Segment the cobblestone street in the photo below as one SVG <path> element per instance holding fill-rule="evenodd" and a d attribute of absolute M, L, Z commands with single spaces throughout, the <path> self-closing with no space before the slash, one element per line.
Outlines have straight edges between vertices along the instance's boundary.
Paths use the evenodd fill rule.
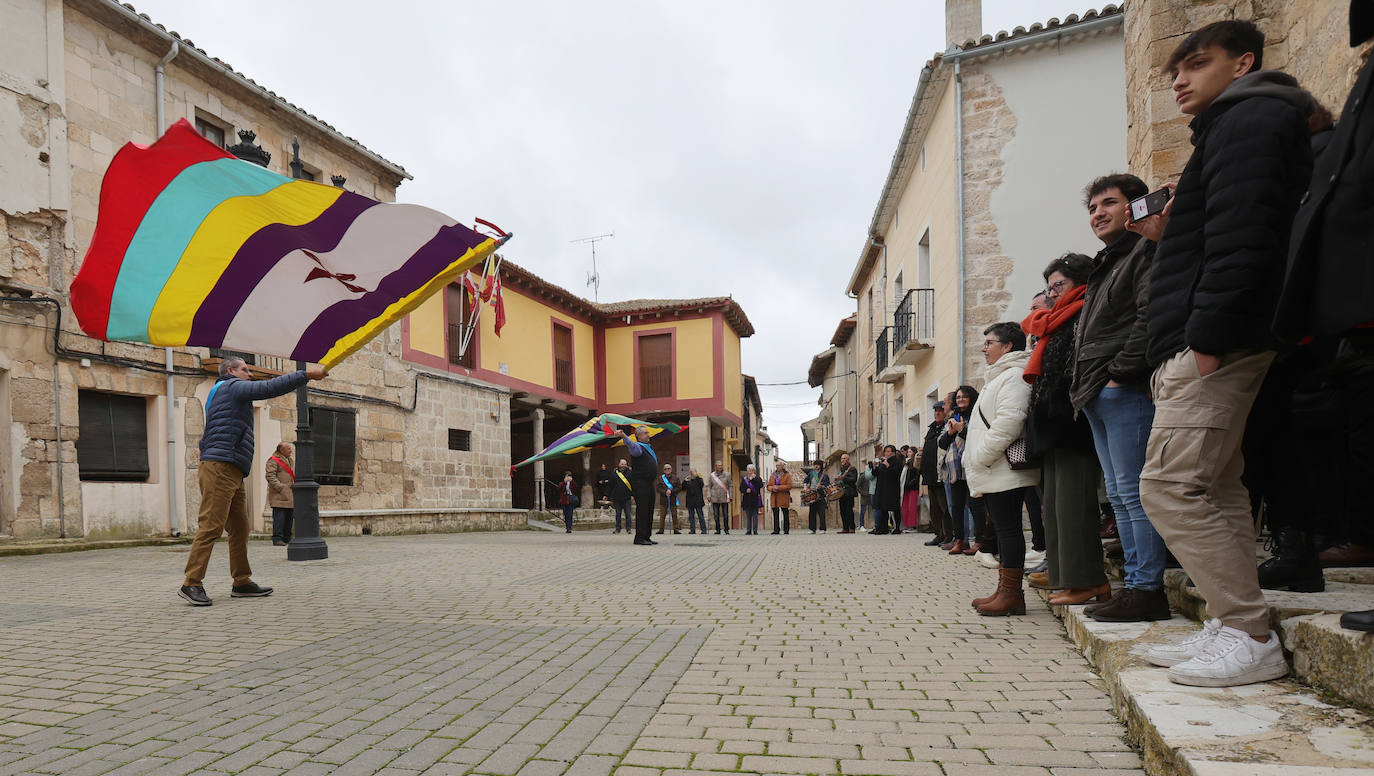
<path fill-rule="evenodd" d="M 226 546 L 217 545 L 206 586 L 215 606 L 193 609 L 176 597 L 186 546 L 0 558 L 0 774 L 489 774 L 493 776 L 675 776 L 690 773 L 1055 776 L 1142 773 L 1099 681 L 1044 604 L 1030 596 L 1028 617 L 979 618 L 966 603 L 995 586 L 995 573 L 920 544 L 926 535 L 666 536 L 658 547 L 632 547 L 627 537 L 596 531 L 570 535 L 529 532 L 331 539 L 328 561 L 289 564 L 283 550 L 258 540 L 249 547 L 257 582 L 278 588 L 269 599 L 230 599 Z"/>

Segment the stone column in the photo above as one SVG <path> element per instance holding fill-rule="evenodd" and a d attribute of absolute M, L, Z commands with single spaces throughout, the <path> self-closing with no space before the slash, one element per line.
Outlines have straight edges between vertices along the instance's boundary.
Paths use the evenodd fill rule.
<path fill-rule="evenodd" d="M 711 435 L 711 420 L 705 416 L 692 416 L 689 421 L 689 446 L 690 466 L 703 476 L 712 469 L 713 462 L 710 457 L 712 452 L 710 443 Z M 747 440 L 741 440 L 741 444 L 747 445 Z"/>
<path fill-rule="evenodd" d="M 582 508 L 595 509 L 595 490 L 593 485 L 597 472 L 592 469 L 590 450 L 581 453 L 582 466 L 584 474 L 584 481 L 581 485 L 581 492 L 580 496 Z"/>
<path fill-rule="evenodd" d="M 547 490 L 544 483 L 545 471 L 545 461 L 535 461 L 534 466 L 534 484 L 535 488 L 534 501 L 536 509 L 545 506 L 543 496 Z M 545 444 L 544 439 L 544 422 L 545 412 L 541 407 L 533 410 L 533 449 L 537 452 L 543 450 Z"/>

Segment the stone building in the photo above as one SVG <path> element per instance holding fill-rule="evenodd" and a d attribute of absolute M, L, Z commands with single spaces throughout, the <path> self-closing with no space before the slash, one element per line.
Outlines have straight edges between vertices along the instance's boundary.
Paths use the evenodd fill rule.
<path fill-rule="evenodd" d="M 66 293 L 92 235 L 102 175 L 116 150 L 126 142 L 151 143 L 165 126 L 184 117 L 217 144 L 254 143 L 270 155 L 269 167 L 286 175 L 293 137 L 300 140 L 303 177 L 340 186 L 380 201 L 391 201 L 408 172 L 128 7 L 107 0 L 0 0 L 0 213 L 0 429 L 0 536 L 138 536 L 191 530 L 199 502 L 196 471 L 205 400 L 220 356 L 201 348 L 161 349 L 138 344 L 94 341 L 77 331 Z M 508 389 L 417 367 L 403 360 L 401 327 L 392 327 L 310 391 L 323 531 L 345 531 L 524 526 L 524 514 L 510 509 Z M 262 465 L 278 441 L 295 439 L 295 404 L 290 396 L 257 407 L 257 460 L 247 482 L 251 512 L 260 522 L 265 498 Z M 293 368 L 281 359 L 246 353 L 261 376 Z M 473 440 L 468 449 L 455 450 L 448 429 L 468 430 Z M 251 142 L 237 130 L 256 132 Z"/>
<path fill-rule="evenodd" d="M 852 436 L 832 433 L 839 451 L 871 451 L 876 444 L 919 442 L 929 419 L 929 406 L 959 385 L 982 383 L 981 331 L 992 322 L 1021 319 L 1043 281 L 1039 273 L 1049 261 L 1067 251 L 1096 252 L 1081 200 L 1083 187 L 1096 175 L 1125 169 L 1126 113 L 1121 10 L 1114 6 L 993 35 L 982 35 L 978 0 L 948 0 L 945 7 L 949 50 L 935 55 L 921 72 L 893 160 L 845 292 L 857 298 L 853 352 L 854 390 L 829 407 L 829 417 L 839 431 L 851 410 L 857 415 Z"/>

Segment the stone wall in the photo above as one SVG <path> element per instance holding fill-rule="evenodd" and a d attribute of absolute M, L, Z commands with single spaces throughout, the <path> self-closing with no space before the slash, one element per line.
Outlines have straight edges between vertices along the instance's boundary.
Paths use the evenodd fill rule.
<path fill-rule="evenodd" d="M 1218 0 L 1210 3 L 1193 0 L 1131 0 L 1126 8 L 1125 23 L 1128 104 L 1128 152 L 1130 168 L 1152 187 L 1177 178 L 1192 151 L 1187 127 L 1190 117 L 1180 114 L 1174 101 L 1168 75 L 1162 69 L 1170 53 L 1189 32 L 1217 20 L 1237 18 L 1253 20 L 1266 36 L 1264 68 L 1284 70 L 1298 79 L 1326 107 L 1338 115 L 1355 77 L 1363 50 L 1348 47 L 1347 0 Z"/>
<path fill-rule="evenodd" d="M 1013 269 L 1013 259 L 1003 251 L 991 205 L 992 194 L 1003 182 L 1003 148 L 1015 138 L 1017 120 L 1004 98 L 997 82 L 976 59 L 963 68 L 964 213 L 966 276 L 964 287 L 966 311 L 965 317 L 964 348 L 965 374 L 972 384 L 981 384 L 984 365 L 981 350 L 984 328 L 1001 319 L 1012 297 L 1007 281 Z"/>

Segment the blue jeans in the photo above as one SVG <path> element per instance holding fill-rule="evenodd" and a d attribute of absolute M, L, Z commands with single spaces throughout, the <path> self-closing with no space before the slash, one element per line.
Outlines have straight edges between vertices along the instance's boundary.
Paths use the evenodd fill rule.
<path fill-rule="evenodd" d="M 562 505 L 562 508 L 566 530 L 571 532 L 573 525 L 574 507 L 570 504 Z"/>
<path fill-rule="evenodd" d="M 627 533 L 633 529 L 632 516 L 631 499 L 626 500 L 614 503 L 615 513 L 615 521 L 616 531 L 622 530 L 621 516 L 624 515 L 624 529 Z"/>
<path fill-rule="evenodd" d="M 695 533 L 697 524 L 700 526 L 700 532 L 703 534 L 707 533 L 707 529 L 706 520 L 704 514 L 704 506 L 700 505 L 694 506 L 687 506 L 689 533 Z"/>
<path fill-rule="evenodd" d="M 865 518 L 870 507 L 870 500 L 860 500 L 860 507 L 857 518 L 857 528 L 863 528 L 865 523 Z"/>
<path fill-rule="evenodd" d="M 1130 588 L 1155 591 L 1162 588 L 1166 556 L 1165 543 L 1148 519 L 1140 499 L 1140 478 L 1154 414 L 1154 406 L 1144 389 L 1130 386 L 1105 387 L 1083 410 L 1092 430 L 1097 455 L 1103 471 L 1108 498 L 1114 509 L 1125 559 L 1125 585 Z"/>

